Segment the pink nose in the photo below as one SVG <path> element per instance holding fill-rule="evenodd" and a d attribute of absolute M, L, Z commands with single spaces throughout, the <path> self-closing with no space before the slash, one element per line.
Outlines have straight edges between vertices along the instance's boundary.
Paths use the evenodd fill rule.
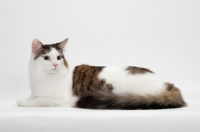
<path fill-rule="evenodd" d="M 55 63 L 52 65 L 56 67 L 59 65 Z"/>

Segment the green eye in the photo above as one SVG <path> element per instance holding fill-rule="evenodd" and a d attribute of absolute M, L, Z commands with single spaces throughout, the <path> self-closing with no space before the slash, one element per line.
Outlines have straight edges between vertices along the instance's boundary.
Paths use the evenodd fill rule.
<path fill-rule="evenodd" d="M 45 59 L 43 60 L 50 60 L 50 58 L 51 57 L 47 56 L 42 57 Z"/>
<path fill-rule="evenodd" d="M 61 56 L 57 56 L 57 60 L 61 60 Z"/>

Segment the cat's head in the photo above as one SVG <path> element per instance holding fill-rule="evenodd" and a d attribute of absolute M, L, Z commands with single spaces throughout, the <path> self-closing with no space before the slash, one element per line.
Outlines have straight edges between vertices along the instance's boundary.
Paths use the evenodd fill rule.
<path fill-rule="evenodd" d="M 32 43 L 32 58 L 31 63 L 32 61 L 34 66 L 36 69 L 36 67 L 45 72 L 50 73 L 56 73 L 63 70 L 64 69 L 68 68 L 68 64 L 64 56 L 63 51 L 66 44 L 68 40 L 68 38 L 61 42 L 53 44 L 47 45 L 42 44 L 38 39 L 34 39 Z"/>

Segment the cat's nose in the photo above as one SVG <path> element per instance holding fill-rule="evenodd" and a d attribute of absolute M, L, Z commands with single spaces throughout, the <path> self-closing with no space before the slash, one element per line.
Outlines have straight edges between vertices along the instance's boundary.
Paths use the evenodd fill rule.
<path fill-rule="evenodd" d="M 56 67 L 59 65 L 55 63 L 54 62 L 53 66 Z"/>

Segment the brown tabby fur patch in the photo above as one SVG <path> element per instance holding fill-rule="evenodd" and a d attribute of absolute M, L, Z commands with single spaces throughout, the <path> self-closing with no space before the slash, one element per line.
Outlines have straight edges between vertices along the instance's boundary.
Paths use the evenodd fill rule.
<path fill-rule="evenodd" d="M 153 73 L 151 70 L 144 68 L 132 66 L 129 66 L 126 70 L 130 71 L 131 74 L 138 74 L 149 73 L 147 72 L 152 73 Z"/>
<path fill-rule="evenodd" d="M 73 72 L 73 87 L 72 85 L 73 90 L 73 94 L 77 96 L 82 96 L 88 94 L 90 92 L 95 92 L 99 90 L 101 90 L 102 86 L 107 84 L 106 83 L 105 80 L 99 80 L 98 77 L 99 73 L 101 72 L 104 67 L 99 67 L 84 65 L 78 65 L 80 66 L 76 66 Z"/>
<path fill-rule="evenodd" d="M 186 104 L 183 99 L 180 91 L 177 87 L 173 86 L 175 85 L 171 83 L 165 83 L 166 87 L 166 90 L 157 97 L 158 101 L 158 103 L 165 104 L 163 105 L 168 106 L 181 107 L 186 106 Z"/>

